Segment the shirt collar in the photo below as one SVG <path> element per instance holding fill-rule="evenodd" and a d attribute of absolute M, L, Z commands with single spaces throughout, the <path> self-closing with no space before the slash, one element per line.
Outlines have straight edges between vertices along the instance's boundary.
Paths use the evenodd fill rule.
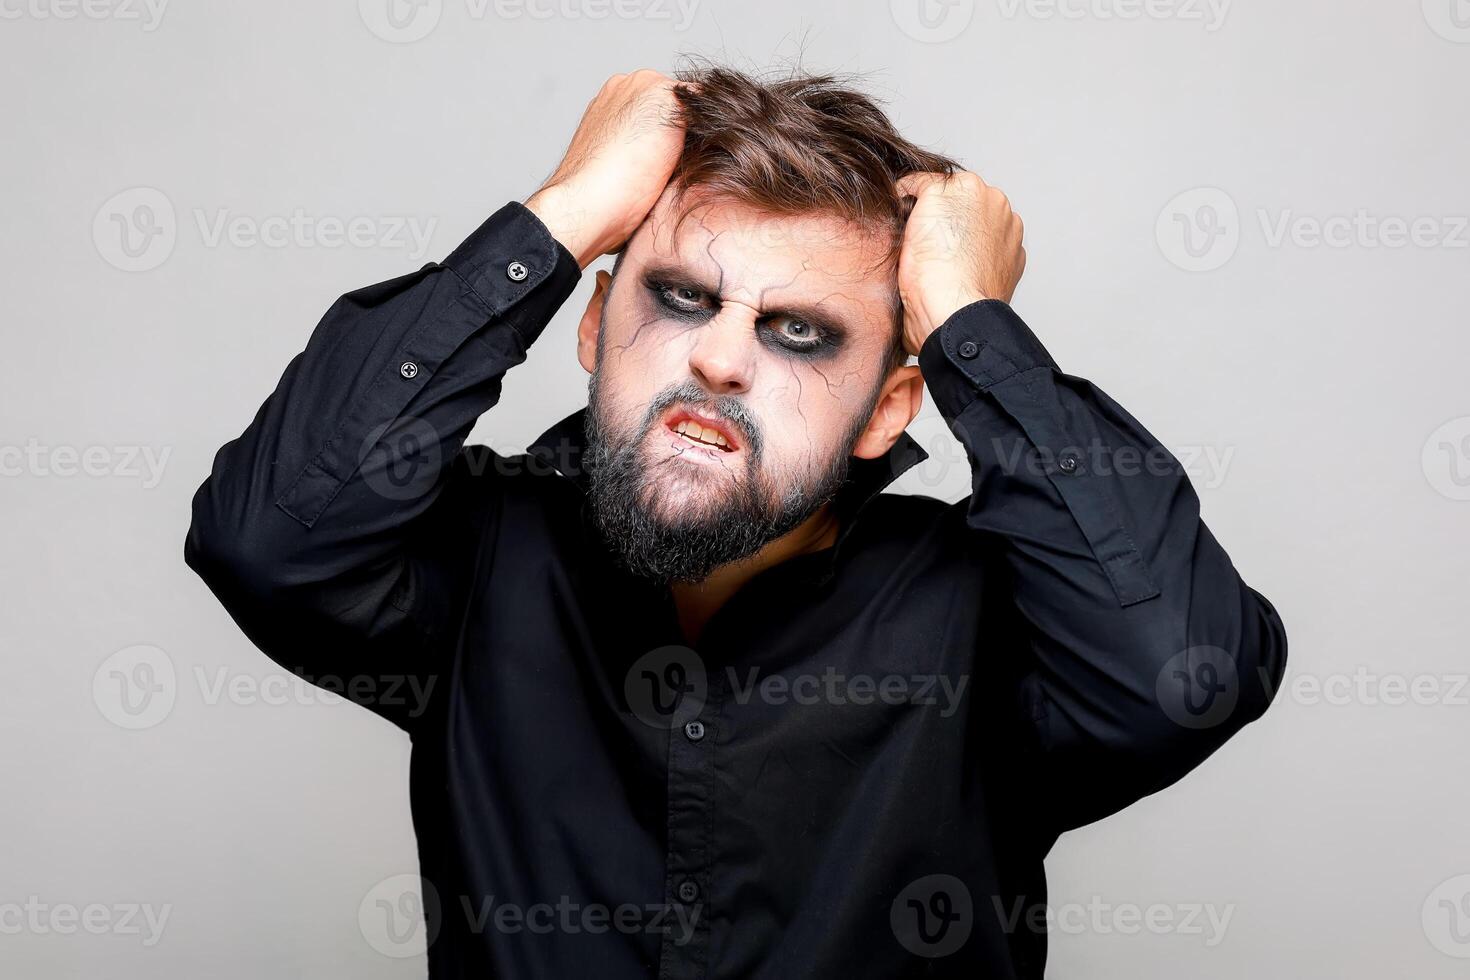
<path fill-rule="evenodd" d="M 852 458 L 847 478 L 832 500 L 840 522 L 837 540 L 833 547 L 806 557 L 823 556 L 819 563 L 824 581 L 833 572 L 837 553 L 855 525 L 860 514 L 871 500 L 908 470 L 927 459 L 929 454 L 905 430 L 883 456 L 871 459 Z M 587 448 L 584 423 L 588 409 L 584 406 L 550 427 L 529 446 L 527 452 L 555 469 L 586 493 L 589 479 L 583 460 Z"/>

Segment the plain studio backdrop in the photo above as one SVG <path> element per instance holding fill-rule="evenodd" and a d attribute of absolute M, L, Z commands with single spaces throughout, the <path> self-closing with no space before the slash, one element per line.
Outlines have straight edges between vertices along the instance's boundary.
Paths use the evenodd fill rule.
<path fill-rule="evenodd" d="M 191 497 L 221 444 L 239 434 L 337 295 L 438 261 L 497 206 L 529 195 L 556 163 L 586 102 L 610 73 L 673 66 L 684 50 L 755 68 L 794 60 L 811 69 L 862 72 L 908 136 L 953 155 L 1008 192 L 1026 223 L 1029 265 L 1014 304 L 1067 372 L 1092 379 L 1152 430 L 1189 469 L 1207 522 L 1246 579 L 1279 607 L 1291 642 L 1288 678 L 1271 710 L 1176 787 L 1062 839 L 1048 859 L 1054 978 L 1452 978 L 1470 968 L 1467 602 L 1470 532 L 1470 229 L 1470 9 L 1464 1 L 921 0 L 801 4 L 699 0 L 260 0 L 247 4 L 118 0 L 0 0 L 4 211 L 0 490 L 4 527 L 0 775 L 0 973 L 9 978 L 417 978 L 423 955 L 387 948 L 369 924 L 386 883 L 417 872 L 406 785 L 410 741 L 377 716 L 294 683 L 253 648 L 181 559 Z M 589 272 L 471 438 L 512 454 L 586 399 L 572 334 L 592 280 Z M 967 462 L 929 403 L 910 430 L 934 455 L 897 487 L 956 501 L 968 492 Z"/>

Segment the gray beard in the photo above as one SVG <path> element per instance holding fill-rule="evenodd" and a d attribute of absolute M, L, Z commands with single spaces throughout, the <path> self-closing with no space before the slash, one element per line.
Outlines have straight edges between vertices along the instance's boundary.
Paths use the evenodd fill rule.
<path fill-rule="evenodd" d="M 865 426 L 867 413 L 861 413 L 841 447 L 820 471 L 807 474 L 778 495 L 760 478 L 763 443 L 753 419 L 738 398 L 711 396 L 694 380 L 664 390 L 649 407 L 634 436 L 620 441 L 609 424 L 598 391 L 598 371 L 589 383 L 589 409 L 584 418 L 587 448 L 584 460 L 589 478 L 589 499 L 594 520 L 614 557 L 633 575 L 665 583 L 703 581 L 717 568 L 752 556 L 765 545 L 795 529 L 835 496 L 848 474 L 852 447 Z M 746 434 L 746 472 L 716 506 L 667 520 L 645 505 L 644 498 L 657 466 L 685 466 L 694 471 L 702 468 L 672 459 L 648 466 L 639 450 L 665 409 L 678 402 L 700 406 L 704 414 L 738 421 Z"/>

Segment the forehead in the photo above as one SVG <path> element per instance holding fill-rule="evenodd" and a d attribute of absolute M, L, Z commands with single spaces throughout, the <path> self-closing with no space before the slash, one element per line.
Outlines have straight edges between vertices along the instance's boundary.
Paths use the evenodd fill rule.
<path fill-rule="evenodd" d="M 889 326 L 896 299 L 896 265 L 889 254 L 887 237 L 834 216 L 815 214 L 773 216 L 728 199 L 713 198 L 691 190 L 677 202 L 672 186 L 666 190 L 629 244 L 625 259 L 638 267 L 661 266 L 680 270 L 716 292 L 721 302 L 742 304 L 762 312 L 778 311 L 784 305 L 817 306 L 848 321 L 872 321 Z"/>

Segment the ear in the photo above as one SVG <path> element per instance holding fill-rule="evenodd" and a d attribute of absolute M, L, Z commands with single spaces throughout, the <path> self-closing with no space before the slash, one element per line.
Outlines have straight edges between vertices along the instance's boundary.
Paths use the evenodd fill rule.
<path fill-rule="evenodd" d="M 920 367 L 916 365 L 903 365 L 892 371 L 886 380 L 867 426 L 854 445 L 853 455 L 862 458 L 876 458 L 887 452 L 918 413 L 922 405 L 923 381 Z"/>
<path fill-rule="evenodd" d="M 595 286 L 582 317 L 577 330 L 578 343 L 577 348 L 578 360 L 589 374 L 593 373 L 596 367 L 597 338 L 599 333 L 604 305 L 609 291 L 612 278 L 606 270 L 598 270 L 595 275 Z"/>

